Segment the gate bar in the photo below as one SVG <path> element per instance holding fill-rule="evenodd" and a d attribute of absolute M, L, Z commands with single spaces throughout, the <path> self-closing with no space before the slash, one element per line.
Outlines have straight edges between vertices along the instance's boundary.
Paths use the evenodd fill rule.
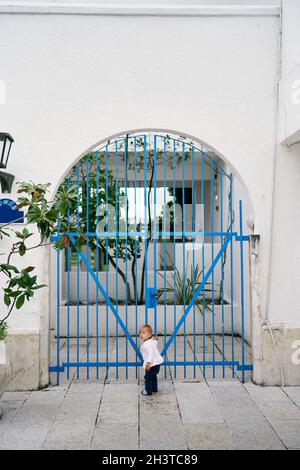
<path fill-rule="evenodd" d="M 192 146 L 192 231 L 194 232 L 196 231 L 195 224 L 195 196 L 194 191 L 195 193 L 194 176 L 194 146 Z M 194 358 L 194 362 L 196 359 L 196 307 L 194 303 L 193 308 L 193 340 Z M 195 290 L 195 237 L 193 237 L 192 240 L 193 251 L 192 258 L 192 283 L 193 293 Z M 196 368 L 194 365 L 194 378 L 196 378 Z"/>
<path fill-rule="evenodd" d="M 234 296 L 234 274 L 233 251 L 233 241 L 231 237 L 230 244 L 230 296 L 231 300 L 230 304 L 231 314 L 231 350 L 232 360 L 233 362 L 235 357 L 234 340 L 234 310 L 233 306 Z M 233 187 L 232 174 L 230 177 L 230 186 L 229 191 L 230 189 L 229 201 L 230 223 L 230 230 L 232 233 L 233 223 L 233 207 L 232 203 L 233 193 Z M 232 378 L 234 378 L 234 369 L 232 373 Z"/>
<path fill-rule="evenodd" d="M 176 264 L 176 240 L 174 234 L 173 241 L 173 253 L 174 257 L 173 272 L 173 292 L 174 314 L 174 330 L 176 326 L 177 302 L 177 295 L 176 274 L 175 270 Z M 173 156 L 172 154 L 173 160 L 173 196 L 174 204 L 173 202 L 174 210 L 174 215 L 173 232 L 177 231 L 176 230 L 176 143 L 174 139 L 173 144 Z M 174 341 L 174 376 L 176 379 L 176 356 L 177 358 L 176 349 L 176 335 Z M 166 340 L 165 342 L 164 349 L 166 346 Z"/>
<path fill-rule="evenodd" d="M 202 303 L 204 306 L 202 312 L 202 347 L 203 351 L 202 352 L 203 360 L 205 363 L 206 353 L 206 322 L 205 299 L 205 294 L 203 288 L 202 297 Z M 202 206 L 203 208 L 205 203 L 204 180 L 204 173 L 205 169 L 204 164 L 204 155 L 201 151 L 201 198 Z M 204 278 L 205 272 L 205 233 L 203 234 L 202 255 L 202 279 Z M 205 379 L 206 377 L 206 368 L 204 364 L 203 369 L 203 373 Z M 205 231 L 204 222 L 204 217 L 203 220 L 203 228 Z"/>
<path fill-rule="evenodd" d="M 243 240 L 243 211 L 242 202 L 240 199 L 239 204 L 240 226 L 240 233 L 241 237 L 240 244 L 240 249 L 241 283 L 241 309 L 242 331 L 242 366 L 244 366 L 245 360 L 245 341 L 244 318 L 244 262 L 243 243 L 242 238 Z M 245 380 L 245 372 L 246 371 L 242 370 L 242 381 L 244 384 Z"/>
<path fill-rule="evenodd" d="M 157 217 L 156 213 L 157 205 L 157 144 L 156 135 L 154 135 L 154 237 L 153 241 L 154 259 L 154 268 L 153 277 L 154 289 L 157 293 L 157 234 L 156 236 L 157 230 Z M 155 302 L 154 309 L 154 334 L 157 335 L 157 302 Z"/>
<path fill-rule="evenodd" d="M 144 138 L 144 261 L 145 265 L 144 294 L 146 299 L 146 294 L 148 286 L 148 257 L 146 255 L 148 248 L 148 225 L 147 202 L 147 196 L 148 198 L 147 191 L 147 138 L 145 133 Z M 148 324 L 148 310 L 147 303 L 145 300 L 145 323 Z"/>
<path fill-rule="evenodd" d="M 97 288 L 96 290 L 96 354 L 97 362 L 99 362 L 99 299 L 98 295 L 99 293 Z M 96 206 L 98 209 L 99 205 L 99 151 L 97 151 L 96 154 Z M 99 246 L 97 241 L 96 246 L 96 265 L 97 279 L 99 275 Z M 98 210 L 96 210 L 96 228 L 98 225 Z M 99 368 L 97 368 L 96 375 L 97 379 L 99 379 Z M 102 249 L 101 252 L 102 254 Z"/>
<path fill-rule="evenodd" d="M 166 281 L 166 238 L 163 239 L 164 247 L 164 343 L 165 345 L 166 341 L 167 317 L 166 312 L 167 293 L 166 288 L 167 290 Z M 164 224 L 163 231 L 166 232 L 166 177 L 166 139 L 164 136 L 163 143 L 163 162 L 164 184 Z M 167 368 L 165 364 L 164 369 L 164 376 L 166 379 L 167 372 Z"/>
<path fill-rule="evenodd" d="M 220 294 L 221 294 L 222 326 L 222 354 L 223 362 L 225 359 L 225 337 L 224 327 L 225 329 L 224 320 L 224 291 L 225 285 L 224 266 L 226 251 L 222 254 L 221 265 L 221 290 Z M 224 224 L 223 217 L 223 175 L 220 171 L 219 178 L 219 189 L 220 205 L 219 203 L 220 211 L 220 228 L 223 232 L 223 222 Z M 222 372 L 222 377 L 225 378 L 225 368 L 223 365 Z M 223 237 L 221 237 L 221 247 L 223 243 Z M 220 165 L 221 169 L 222 167 L 221 163 Z"/>
<path fill-rule="evenodd" d="M 109 192 L 108 183 L 108 145 L 106 145 L 105 154 L 105 166 L 106 188 L 106 195 L 105 199 L 106 209 L 106 228 L 108 232 L 108 223 L 109 225 L 108 216 L 108 190 Z M 106 237 L 106 292 L 109 292 L 109 258 L 108 256 L 109 252 L 108 237 Z M 108 363 L 108 305 L 106 302 L 106 360 Z M 108 368 L 106 371 L 106 379 L 108 376 Z"/>
<path fill-rule="evenodd" d="M 182 142 L 182 209 L 183 207 L 182 214 L 183 218 L 182 225 L 183 234 L 182 239 L 182 245 L 183 265 L 183 299 L 184 311 L 186 306 L 186 270 L 185 247 L 185 227 L 186 229 L 185 222 L 185 144 L 186 143 Z M 186 320 L 184 317 L 184 361 L 186 364 Z M 184 378 L 186 378 L 186 367 L 184 364 Z"/>
<path fill-rule="evenodd" d="M 135 335 L 136 345 L 138 341 L 138 284 L 138 275 L 137 266 L 138 262 L 137 253 L 137 239 L 135 236 L 134 241 L 135 264 L 135 285 L 136 283 L 135 290 Z M 134 213 L 135 228 L 136 230 L 137 224 L 137 214 L 136 207 L 137 207 L 136 203 L 137 199 L 136 198 L 137 176 L 137 154 L 136 141 L 136 137 L 134 137 L 134 189 L 135 187 L 134 193 L 135 215 Z M 136 366 L 136 380 L 138 377 L 138 371 Z M 136 363 L 137 361 L 137 352 L 136 354 Z"/>
<path fill-rule="evenodd" d="M 76 282 L 76 304 L 77 308 L 76 317 L 76 352 L 77 362 L 79 362 L 79 339 L 80 317 L 79 300 L 80 292 L 80 268 L 79 255 L 77 251 L 77 259 Z M 79 194 L 79 166 L 77 163 L 76 170 L 76 224 L 78 232 L 80 228 L 79 213 L 79 199 L 80 195 Z M 79 379 L 79 368 L 77 368 L 77 379 Z"/>
<path fill-rule="evenodd" d="M 125 250 L 125 274 L 126 278 L 125 295 L 125 325 L 128 330 L 128 289 L 127 285 L 128 279 L 128 191 L 127 184 L 128 186 L 127 175 L 127 165 L 128 139 L 128 135 L 125 140 L 124 151 L 124 167 L 125 179 L 124 183 L 125 191 L 125 219 L 126 227 Z M 128 341 L 127 336 L 125 340 L 126 358 L 126 362 L 128 362 Z M 128 366 L 126 369 L 126 379 L 128 379 Z"/>
<path fill-rule="evenodd" d="M 86 340 L 87 358 L 87 362 L 89 362 L 90 353 L 89 348 L 89 342 L 90 344 L 89 338 L 90 334 L 89 329 L 89 273 L 87 269 L 86 278 L 86 294 L 87 298 L 86 313 L 86 320 L 87 324 L 86 329 L 86 336 L 87 336 Z M 86 223 L 87 233 L 89 230 L 89 161 L 87 157 L 86 159 Z M 88 239 L 87 237 L 86 244 L 86 251 L 88 263 L 89 263 L 89 244 Z M 87 380 L 89 380 L 89 370 L 87 367 L 86 374 L 87 376 Z"/>
<path fill-rule="evenodd" d="M 214 200 L 214 163 L 212 160 L 210 163 L 210 199 L 211 221 L 211 230 L 213 234 L 211 238 L 211 261 L 213 261 L 214 257 Z M 212 335 L 213 349 L 212 353 L 213 357 L 213 363 L 215 360 L 215 310 L 214 287 L 214 271 L 212 271 Z M 213 364 L 213 378 L 215 378 L 215 367 Z"/>
<path fill-rule="evenodd" d="M 64 368 L 79 367 L 108 367 L 126 367 L 130 366 L 141 367 L 143 364 L 143 362 L 85 362 L 75 362 L 65 363 L 63 362 L 61 366 L 53 366 L 49 367 L 49 372 L 64 372 Z M 167 366 L 185 366 L 183 365 L 192 366 L 223 366 L 236 367 L 238 371 L 249 371 L 253 370 L 253 364 L 246 364 L 242 365 L 237 361 L 206 361 L 208 362 L 200 361 L 186 361 L 188 362 L 180 361 L 166 361 L 163 363 Z"/>
<path fill-rule="evenodd" d="M 118 180 L 119 176 L 118 171 L 119 168 L 118 163 L 118 145 L 116 142 L 115 147 L 115 185 L 116 183 L 115 192 L 115 197 L 116 219 L 115 224 L 116 224 L 115 228 L 116 232 L 115 242 L 116 260 L 116 270 L 115 268 L 116 274 L 115 278 L 116 286 L 116 294 L 115 298 L 116 308 L 116 313 L 118 308 L 118 294 L 119 284 L 118 261 L 118 241 L 120 236 L 118 231 L 119 227 L 119 211 L 118 192 L 119 184 Z M 117 316 L 116 319 L 116 361 L 118 364 L 118 327 Z M 116 377 L 118 380 L 118 366 L 116 366 Z"/>

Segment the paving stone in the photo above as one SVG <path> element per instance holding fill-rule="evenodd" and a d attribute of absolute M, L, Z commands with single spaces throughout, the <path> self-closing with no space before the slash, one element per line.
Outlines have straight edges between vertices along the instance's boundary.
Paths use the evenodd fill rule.
<path fill-rule="evenodd" d="M 5 400 L 0 402 L 1 413 L 0 424 L 0 440 L 4 435 L 4 441 L 6 437 L 6 431 L 10 423 L 24 403 L 23 401 L 12 400 L 12 401 Z"/>
<path fill-rule="evenodd" d="M 105 384 L 104 391 L 98 418 L 98 422 L 109 424 L 111 423 L 128 424 L 134 424 L 138 423 L 138 384 Z"/>
<path fill-rule="evenodd" d="M 135 450 L 139 448 L 138 424 L 109 423 L 103 423 L 99 422 L 94 431 L 91 448 L 100 450 Z"/>
<path fill-rule="evenodd" d="M 2 397 L 1 400 L 2 401 L 22 401 L 24 402 L 29 396 L 31 392 L 29 391 L 27 392 L 5 392 Z"/>
<path fill-rule="evenodd" d="M 140 425 L 140 449 L 155 449 L 174 450 L 176 449 L 181 450 L 188 449 L 186 438 L 183 427 L 178 416 L 177 417 L 170 415 L 167 418 L 165 415 L 163 420 L 159 419 L 159 415 L 153 414 L 152 422 L 148 416 L 148 420 L 143 420 Z"/>
<path fill-rule="evenodd" d="M 223 418 L 214 400 L 209 388 L 206 384 L 179 384 L 175 383 L 175 389 L 177 398 L 183 423 L 193 424 L 202 423 L 202 424 L 207 423 L 224 423 Z"/>
<path fill-rule="evenodd" d="M 231 432 L 234 441 L 237 449 L 246 450 L 276 450 L 274 449 L 282 450 L 286 448 L 281 441 L 277 434 L 267 420 L 263 417 L 254 417 L 248 416 L 248 418 L 244 416 L 240 417 L 233 417 L 226 419 L 226 423 Z"/>
<path fill-rule="evenodd" d="M 219 385 L 221 386 L 211 387 L 212 393 L 228 427 L 230 430 L 235 444 L 238 449 L 283 449 L 284 447 L 282 443 L 261 411 L 258 406 L 242 386 L 233 385 L 229 386 Z"/>
<path fill-rule="evenodd" d="M 40 449 L 44 440 L 48 433 L 52 423 L 62 403 L 64 396 L 64 392 L 39 391 L 32 392 L 26 401 L 8 425 L 5 434 L 5 439 L 0 442 L 0 449 Z"/>
<path fill-rule="evenodd" d="M 188 443 L 189 450 L 230 450 L 235 449 L 235 445 L 230 432 L 228 428 L 225 424 L 184 424 L 184 429 Z"/>
<path fill-rule="evenodd" d="M 283 390 L 284 392 L 289 398 L 291 400 L 295 403 L 298 408 L 300 408 L 300 387 L 285 387 Z"/>
<path fill-rule="evenodd" d="M 177 404 L 174 388 L 171 383 L 166 381 L 162 384 L 159 393 L 146 397 L 139 395 L 140 399 L 140 449 L 187 449 L 187 444 Z M 139 392 L 142 388 L 141 386 Z"/>
<path fill-rule="evenodd" d="M 277 434 L 280 438 L 286 447 L 290 449 L 300 449 L 300 420 L 272 420 L 272 425 Z"/>
<path fill-rule="evenodd" d="M 266 418 L 272 423 L 273 420 L 300 419 L 300 410 L 289 398 L 280 387 L 260 387 L 252 384 L 245 386 L 246 389 L 254 400 Z"/>
<path fill-rule="evenodd" d="M 219 380 L 218 379 L 212 380 L 207 380 L 207 383 L 210 388 L 212 387 L 229 386 L 229 387 L 236 386 L 240 388 L 240 390 L 242 386 L 240 381 L 236 378 L 234 378 L 229 381 Z"/>
<path fill-rule="evenodd" d="M 90 446 L 96 421 L 103 388 L 103 386 L 96 384 L 97 388 L 95 389 L 92 384 L 86 384 L 86 393 L 83 392 L 82 387 L 78 386 L 72 386 L 66 396 L 58 413 L 43 443 L 43 449 L 88 449 Z"/>
<path fill-rule="evenodd" d="M 289 402 L 289 398 L 287 396 L 280 387 L 262 387 L 251 383 L 243 385 L 244 387 L 252 398 L 257 402 L 266 402 L 270 403 L 275 401 L 276 402 Z"/>
<path fill-rule="evenodd" d="M 230 385 L 226 385 L 212 386 L 210 389 L 222 414 L 224 418 L 238 416 L 251 416 L 249 415 L 263 416 L 259 409 L 255 402 L 251 398 L 241 384 L 234 384 Z"/>
<path fill-rule="evenodd" d="M 257 403 L 260 409 L 269 422 L 273 423 L 273 420 L 296 420 L 296 419 L 300 420 L 300 409 L 292 402 L 280 402 L 275 404 L 270 402 L 270 403 L 263 402 L 265 403 Z"/>
<path fill-rule="evenodd" d="M 78 382 L 73 382 L 71 383 L 69 388 L 68 389 L 68 394 L 73 393 L 93 394 L 98 393 L 99 393 L 101 397 L 104 387 L 103 383 L 99 381 L 98 383 L 98 381 L 94 383 L 90 383 L 82 382 L 84 383 Z"/>

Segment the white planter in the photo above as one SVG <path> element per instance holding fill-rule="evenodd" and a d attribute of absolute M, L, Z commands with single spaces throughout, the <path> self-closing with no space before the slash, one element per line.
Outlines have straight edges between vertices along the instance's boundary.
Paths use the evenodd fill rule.
<path fill-rule="evenodd" d="M 7 345 L 6 345 L 4 340 L 0 340 L 0 399 L 5 391 L 12 377 L 12 371 L 8 353 L 7 350 Z M 1 407 L 0 409 L 0 418 L 1 416 Z"/>
<path fill-rule="evenodd" d="M 106 336 L 106 331 L 109 336 L 116 336 L 116 321 L 113 313 L 109 307 L 107 316 L 106 311 L 106 306 L 99 305 L 97 310 L 96 305 L 84 306 L 80 305 L 78 309 L 79 325 L 77 329 L 77 306 L 71 306 L 69 308 L 65 306 L 60 307 L 59 323 L 60 336 L 67 336 L 69 330 L 69 336 L 74 337 L 78 336 L 83 337 L 87 337 L 87 330 L 92 338 L 97 336 L 97 324 L 96 320 L 98 315 L 98 336 Z M 231 334 L 231 306 L 226 304 L 222 313 L 222 306 L 215 305 L 214 322 L 211 313 L 207 311 L 204 322 L 202 316 L 196 308 L 194 313 L 193 309 L 189 312 L 185 322 L 185 330 L 186 334 L 193 334 L 194 330 L 196 334 L 202 334 L 204 330 L 206 334 L 210 334 L 214 331 L 217 334 L 221 334 L 223 330 L 225 334 Z M 147 321 L 152 325 L 157 324 L 157 334 L 172 334 L 174 330 L 174 326 L 179 322 L 184 310 L 183 306 L 166 305 L 166 309 L 163 305 L 157 305 L 155 320 L 155 311 L 152 307 L 148 309 L 148 317 Z M 146 321 L 145 306 L 128 306 L 126 316 L 126 309 L 123 305 L 118 307 L 118 314 L 124 324 L 126 324 L 131 335 L 135 335 L 136 323 L 139 329 Z M 233 308 L 234 320 L 234 325 L 241 311 L 235 304 Z M 118 333 L 120 336 L 124 334 L 119 325 Z M 184 330 L 183 324 L 178 334 L 183 334 Z"/>

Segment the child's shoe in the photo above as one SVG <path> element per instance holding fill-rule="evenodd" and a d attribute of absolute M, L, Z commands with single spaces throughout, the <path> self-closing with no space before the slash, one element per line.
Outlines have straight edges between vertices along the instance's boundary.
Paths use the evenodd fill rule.
<path fill-rule="evenodd" d="M 142 390 L 141 394 L 145 396 L 149 396 L 153 394 L 150 393 L 146 393 L 148 392 L 146 390 Z"/>

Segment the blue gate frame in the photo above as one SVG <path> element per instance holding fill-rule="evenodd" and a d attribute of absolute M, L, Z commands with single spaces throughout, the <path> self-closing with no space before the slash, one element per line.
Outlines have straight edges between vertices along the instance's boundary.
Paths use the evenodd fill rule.
<path fill-rule="evenodd" d="M 89 154 L 77 163 L 63 183 L 69 190 L 73 184 L 76 189 L 76 204 L 68 211 L 67 230 L 61 230 L 61 220 L 57 220 L 57 234 L 50 239 L 55 244 L 67 236 L 68 244 L 65 250 L 67 303 L 67 358 L 61 358 L 61 285 L 62 249 L 56 245 L 56 364 L 49 367 L 50 373 L 56 373 L 56 383 L 60 383 L 60 375 L 66 371 L 69 380 L 70 370 L 75 369 L 79 378 L 81 369 L 85 369 L 88 380 L 90 368 L 95 368 L 99 378 L 99 368 L 115 368 L 126 367 L 126 376 L 129 367 L 139 368 L 142 364 L 142 358 L 138 346 L 138 329 L 142 324 L 138 312 L 143 307 L 144 313 L 143 323 L 148 323 L 148 310 L 154 309 L 154 333 L 157 334 L 157 300 L 163 296 L 164 320 L 163 343 L 164 370 L 172 366 L 176 377 L 176 367 L 192 367 L 196 377 L 196 368 L 201 366 L 204 378 L 206 374 L 206 367 L 212 367 L 214 378 L 216 367 L 221 367 L 225 377 L 225 367 L 232 368 L 232 378 L 238 370 L 245 382 L 245 372 L 252 370 L 252 365 L 245 362 L 245 320 L 244 247 L 249 241 L 249 236 L 243 234 L 243 203 L 239 200 L 239 228 L 235 228 L 233 204 L 233 178 L 209 152 L 189 141 L 166 134 L 134 134 L 115 139 Z M 86 267 L 86 361 L 80 360 L 79 346 L 80 340 L 79 326 L 80 322 L 80 264 Z M 76 257 L 76 361 L 70 359 L 70 300 L 71 286 L 70 279 L 71 263 Z M 235 359 L 234 276 L 239 276 L 240 288 L 241 359 Z M 96 284 L 96 330 L 93 334 L 96 341 L 96 355 L 92 359 L 89 348 L 90 332 L 89 291 L 91 279 Z M 221 317 L 222 361 L 215 359 L 215 308 L 217 287 L 220 293 Z M 225 359 L 225 327 L 224 323 L 225 289 L 226 282 L 231 312 L 231 358 Z M 178 322 L 175 315 L 178 305 L 176 253 L 179 239 L 182 246 L 182 260 L 181 277 L 183 293 L 182 313 Z M 114 316 L 116 321 L 116 357 L 114 361 L 108 359 L 108 312 Z M 128 266 L 131 261 L 134 297 L 131 303 L 135 310 L 135 331 L 129 331 L 128 322 L 129 292 L 129 279 Z M 186 360 L 186 318 L 193 314 L 193 336 L 194 356 L 192 361 Z M 125 293 L 124 306 L 126 314 L 125 323 L 119 314 L 120 303 L 118 297 L 120 260 L 123 260 Z M 206 317 L 208 311 L 212 317 L 212 360 L 206 360 Z M 105 337 L 99 336 L 99 294 L 106 304 L 106 333 Z M 172 331 L 167 334 L 167 294 L 171 290 L 174 314 Z M 167 278 L 167 239 L 173 243 L 173 268 L 171 273 L 173 288 Z M 158 243 L 163 244 L 163 269 L 159 272 L 164 284 L 158 296 Z M 108 279 L 110 264 L 115 268 L 116 299 L 111 298 Z M 119 358 L 118 345 L 120 329 L 126 339 L 126 359 Z M 184 360 L 178 360 L 176 353 L 176 340 L 179 334 L 183 335 L 184 347 Z M 105 286 L 99 275 L 99 244 L 105 257 Z M 142 280 L 139 287 L 137 267 L 141 244 L 144 251 Z M 192 245 L 191 279 L 187 278 L 188 262 L 186 252 L 187 239 Z M 201 240 L 201 277 L 195 274 L 199 266 L 196 261 L 196 240 Z M 235 272 L 233 262 L 234 246 L 239 246 L 239 272 Z M 204 240 L 211 239 L 210 260 L 205 260 Z M 199 215 L 199 200 L 203 209 L 201 231 L 196 228 L 196 220 Z M 195 353 L 198 335 L 201 339 L 202 359 L 198 360 Z M 91 244 L 96 247 L 95 256 L 96 268 L 91 264 Z M 167 226 L 167 208 L 172 208 L 172 225 Z M 134 350 L 136 361 L 128 361 L 128 347 Z M 76 241 L 83 236 L 85 240 L 85 254 Z M 129 221 L 129 203 L 134 207 L 134 221 Z M 188 194 L 191 198 L 191 216 L 190 221 L 186 201 Z M 105 342 L 105 354 L 101 361 L 99 344 Z M 180 198 L 181 218 L 176 214 L 178 194 Z M 196 329 L 197 314 L 202 326 L 201 335 Z M 220 284 L 216 287 L 215 274 L 219 266 Z M 229 275 L 225 276 L 225 263 L 229 257 Z M 160 204 L 163 214 L 158 221 L 157 208 Z M 143 176 L 143 185 L 138 187 L 138 174 Z M 153 249 L 154 260 L 148 258 L 151 244 Z M 158 199 L 158 188 L 163 188 L 163 198 Z M 143 208 L 136 202 L 142 193 Z M 188 281 L 192 292 L 186 300 Z M 227 189 L 228 201 L 225 209 L 224 195 Z M 173 345 L 173 360 L 167 355 Z M 100 232 L 98 228 L 101 221 L 105 224 Z M 205 221 L 204 212 L 209 213 L 209 220 Z M 221 247 L 216 251 L 215 239 Z M 186 175 L 188 168 L 190 172 L 189 183 Z M 229 225 L 224 229 L 226 215 Z M 211 291 L 211 298 L 207 299 L 207 291 Z M 200 174 L 196 175 L 197 160 Z M 150 260 L 154 269 L 149 272 Z M 218 211 L 214 206 L 218 198 Z M 152 272 L 153 286 L 149 280 Z M 133 188 L 130 199 L 129 188 Z M 121 199 L 124 204 L 122 213 Z M 159 166 L 162 170 L 158 176 Z"/>

